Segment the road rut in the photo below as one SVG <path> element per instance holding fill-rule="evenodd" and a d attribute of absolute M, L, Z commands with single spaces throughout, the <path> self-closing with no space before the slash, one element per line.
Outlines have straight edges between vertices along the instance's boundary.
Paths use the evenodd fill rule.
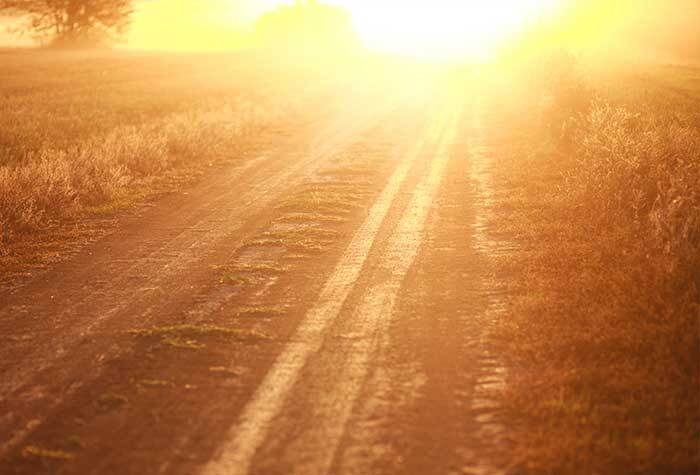
<path fill-rule="evenodd" d="M 464 94 L 436 89 L 430 92 L 408 89 L 385 98 L 368 111 L 348 105 L 331 120 L 310 129 L 283 131 L 237 164 L 222 166 L 184 193 L 170 196 L 119 224 L 114 232 L 25 286 L 0 293 L 0 330 L 8 342 L 0 348 L 0 461 L 9 473 L 186 473 L 220 474 L 445 473 L 498 472 L 471 455 L 484 445 L 476 439 L 500 438 L 501 426 L 481 414 L 491 401 L 473 388 L 490 382 L 499 366 L 483 345 L 487 316 L 497 299 L 487 278 L 488 256 L 484 195 L 489 177 L 478 154 L 488 154 L 470 121 L 480 113 Z M 36 455 L 41 449 L 69 455 L 63 461 Z"/>

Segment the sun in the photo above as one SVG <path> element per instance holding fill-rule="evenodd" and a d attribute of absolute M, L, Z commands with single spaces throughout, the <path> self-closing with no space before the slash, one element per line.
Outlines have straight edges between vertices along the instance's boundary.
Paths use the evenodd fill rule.
<path fill-rule="evenodd" d="M 552 13 L 564 0 L 359 0 L 330 0 L 336 4 L 341 5 L 351 13 L 357 31 L 366 46 L 372 49 L 420 58 L 457 58 L 484 59 L 494 54 L 501 44 L 518 31 Z"/>
<path fill-rule="evenodd" d="M 435 59 L 486 59 L 493 55 L 502 44 L 522 29 L 548 16 L 554 16 L 558 8 L 574 0 L 147 0 L 137 3 L 128 41 L 129 47 L 147 49 L 186 50 L 242 48 L 249 44 L 249 33 L 259 16 L 282 5 L 318 3 L 335 5 L 344 9 L 350 14 L 354 28 L 367 49 L 412 57 Z"/>

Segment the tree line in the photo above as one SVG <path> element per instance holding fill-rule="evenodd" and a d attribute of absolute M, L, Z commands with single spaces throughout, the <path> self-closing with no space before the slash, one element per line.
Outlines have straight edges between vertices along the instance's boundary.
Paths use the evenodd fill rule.
<path fill-rule="evenodd" d="M 15 17 L 20 21 L 19 32 L 33 36 L 43 44 L 68 47 L 82 47 L 101 46 L 113 44 L 126 30 L 134 10 L 133 0 L 0 0 L 0 15 Z"/>
<path fill-rule="evenodd" d="M 16 18 L 16 32 L 31 36 L 42 44 L 49 46 L 79 48 L 111 45 L 118 41 L 126 31 L 135 10 L 135 0 L 0 0 L 0 16 Z M 356 41 L 349 16 L 343 9 L 323 4 L 314 0 L 296 0 L 294 5 L 283 5 L 261 16 L 255 24 L 254 42 L 269 46 L 303 49 L 307 50 L 323 46 L 334 48 L 346 47 Z"/>

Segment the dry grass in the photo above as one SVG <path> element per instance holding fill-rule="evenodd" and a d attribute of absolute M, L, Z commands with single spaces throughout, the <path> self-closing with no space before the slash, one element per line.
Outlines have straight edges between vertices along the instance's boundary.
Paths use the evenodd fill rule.
<path fill-rule="evenodd" d="M 253 58 L 240 55 L 200 56 L 111 53 L 75 53 L 5 52 L 2 56 L 0 75 L 0 246 L 55 222 L 84 215 L 89 212 L 122 208 L 149 188 L 153 180 L 177 168 L 202 166 L 225 155 L 235 155 L 237 145 L 246 137 L 269 125 L 309 117 L 310 109 L 301 96 L 289 91 L 297 81 L 276 81 L 279 75 Z"/>
<path fill-rule="evenodd" d="M 6 239 L 38 228 L 51 221 L 78 214 L 87 207 L 114 201 L 131 187 L 141 185 L 149 177 L 160 175 L 172 168 L 191 163 L 195 160 L 213 160 L 231 146 L 241 134 L 245 118 L 232 107 L 219 110 L 194 112 L 173 116 L 145 126 L 119 128 L 102 137 L 87 139 L 66 149 L 43 148 L 28 155 L 17 164 L 0 168 L 0 221 Z"/>
<path fill-rule="evenodd" d="M 569 117 L 566 136 L 556 135 L 556 143 L 543 141 L 541 131 L 532 129 L 502 157 L 496 172 L 501 185 L 511 190 L 500 197 L 501 212 L 495 225 L 512 236 L 521 249 L 501 262 L 502 274 L 515 291 L 508 316 L 497 329 L 496 341 L 511 367 L 510 389 L 502 401 L 516 428 L 514 453 L 518 472 L 543 474 L 592 473 L 694 474 L 700 470 L 700 196 L 700 134 L 694 113 L 660 106 L 656 99 L 641 105 L 614 105 L 597 98 Z"/>

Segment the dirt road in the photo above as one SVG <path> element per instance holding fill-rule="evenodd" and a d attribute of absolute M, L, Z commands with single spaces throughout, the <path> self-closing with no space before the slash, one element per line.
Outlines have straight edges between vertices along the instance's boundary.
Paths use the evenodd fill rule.
<path fill-rule="evenodd" d="M 489 268 L 501 244 L 489 240 L 485 227 L 490 201 L 488 149 L 481 120 L 484 112 L 473 96 L 433 91 L 419 101 L 398 93 L 361 110 L 349 102 L 329 121 L 308 129 L 267 131 L 257 145 L 232 164 L 216 166 L 199 183 L 122 219 L 111 233 L 23 285 L 0 289 L 0 465 L 2 473 L 358 474 L 499 473 L 506 432 L 490 394 L 503 384 L 504 370 L 485 342 L 490 323 L 500 310 L 499 290 Z"/>

